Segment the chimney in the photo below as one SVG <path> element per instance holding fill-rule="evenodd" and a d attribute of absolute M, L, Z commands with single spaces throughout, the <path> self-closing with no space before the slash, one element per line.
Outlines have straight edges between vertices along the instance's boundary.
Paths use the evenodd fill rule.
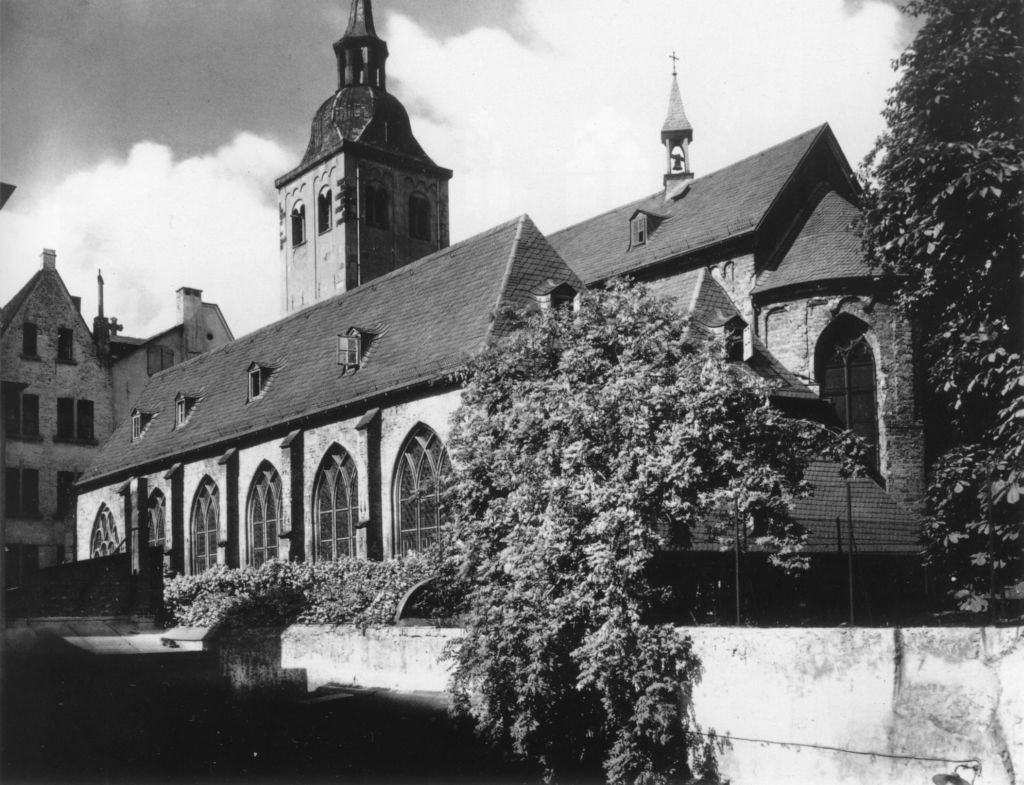
<path fill-rule="evenodd" d="M 41 254 L 42 262 L 42 268 L 45 270 L 56 270 L 56 252 L 52 249 L 46 249 L 44 248 Z"/>
<path fill-rule="evenodd" d="M 101 271 L 98 271 L 97 279 L 98 295 L 98 314 L 93 320 L 93 338 L 97 348 L 97 353 L 101 361 L 106 362 L 110 360 L 110 325 L 104 315 L 104 283 Z"/>
<path fill-rule="evenodd" d="M 204 346 L 204 340 L 205 324 L 202 312 L 202 290 L 186 287 L 182 287 L 177 290 L 177 309 L 178 321 L 183 327 L 184 354 L 186 359 L 202 353 Z"/>

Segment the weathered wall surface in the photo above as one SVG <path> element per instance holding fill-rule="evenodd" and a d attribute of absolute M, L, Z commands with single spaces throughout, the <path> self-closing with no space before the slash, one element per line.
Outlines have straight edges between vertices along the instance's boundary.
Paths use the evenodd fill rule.
<path fill-rule="evenodd" d="M 697 718 L 702 727 L 733 739 L 720 755 L 721 775 L 733 783 L 865 783 L 920 785 L 938 773 L 952 773 L 956 761 L 979 759 L 985 785 L 1015 784 L 1024 770 L 1024 629 L 1007 629 L 760 629 L 699 627 L 679 629 L 692 637 L 705 673 L 693 696 Z M 294 627 L 289 628 L 282 637 L 282 668 L 306 668 L 310 691 L 328 682 L 394 689 L 440 691 L 447 688 L 448 668 L 440 659 L 445 646 L 460 635 L 458 630 L 421 627 L 360 631 L 349 627 Z"/>

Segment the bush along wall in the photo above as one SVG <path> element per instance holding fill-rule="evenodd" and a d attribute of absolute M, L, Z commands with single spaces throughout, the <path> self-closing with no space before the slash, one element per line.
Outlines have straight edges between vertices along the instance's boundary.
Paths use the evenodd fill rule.
<path fill-rule="evenodd" d="M 165 582 L 164 599 L 166 611 L 175 624 L 182 626 L 239 629 L 255 627 L 282 627 L 292 624 L 349 624 L 362 628 L 392 624 L 400 600 L 411 587 L 436 573 L 436 562 L 424 555 L 412 554 L 402 559 L 379 562 L 348 558 L 314 564 L 270 561 L 259 566 L 234 569 L 218 566 L 197 575 L 175 577 Z"/>

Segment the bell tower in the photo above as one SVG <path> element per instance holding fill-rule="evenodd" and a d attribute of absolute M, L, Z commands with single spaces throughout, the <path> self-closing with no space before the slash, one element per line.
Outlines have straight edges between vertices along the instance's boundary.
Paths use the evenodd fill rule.
<path fill-rule="evenodd" d="M 314 114 L 307 150 L 298 166 L 277 179 L 283 283 L 283 313 L 288 314 L 358 286 L 449 245 L 448 183 L 453 172 L 434 163 L 414 138 L 408 114 L 399 100 L 387 91 L 386 64 L 389 54 L 387 43 L 376 34 L 371 0 L 352 0 L 345 34 L 332 45 L 337 61 L 337 89 Z"/>
<path fill-rule="evenodd" d="M 676 66 L 678 58 L 673 51 L 671 58 L 673 62 L 672 83 L 670 92 L 668 113 L 661 132 L 661 139 L 666 151 L 666 172 L 664 176 L 664 186 L 667 192 L 679 183 L 693 179 L 690 163 L 689 146 L 693 139 L 693 128 L 686 115 L 679 90 Z"/>

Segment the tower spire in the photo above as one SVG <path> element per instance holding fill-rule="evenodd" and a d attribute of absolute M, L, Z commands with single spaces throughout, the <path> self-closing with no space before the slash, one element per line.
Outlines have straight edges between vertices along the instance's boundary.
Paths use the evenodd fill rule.
<path fill-rule="evenodd" d="M 689 145 L 693 138 L 693 128 L 686 115 L 681 98 L 676 67 L 677 57 L 674 52 L 671 56 L 673 63 L 672 85 L 670 91 L 668 112 L 661 131 L 661 138 L 666 150 L 666 171 L 663 181 L 667 192 L 671 185 L 694 178 L 690 166 Z"/>
<path fill-rule="evenodd" d="M 374 23 L 371 0 L 352 0 L 350 10 L 348 26 L 343 36 L 333 46 L 337 58 L 339 78 L 339 90 L 354 86 L 376 87 L 386 91 L 386 72 L 385 63 L 388 56 L 387 43 L 377 36 Z"/>

